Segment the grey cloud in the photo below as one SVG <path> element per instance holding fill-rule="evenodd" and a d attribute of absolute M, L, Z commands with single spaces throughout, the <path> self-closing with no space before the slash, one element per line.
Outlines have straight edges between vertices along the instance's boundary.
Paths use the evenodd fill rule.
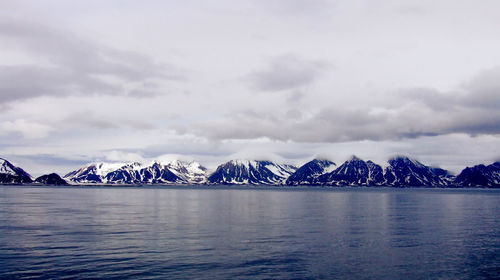
<path fill-rule="evenodd" d="M 138 130 L 148 130 L 153 129 L 156 127 L 150 123 L 138 120 L 130 119 L 110 119 L 103 116 L 96 115 L 96 114 L 90 111 L 83 111 L 81 112 L 74 113 L 64 119 L 62 123 L 72 126 L 75 125 L 87 127 L 93 129 L 98 129 L 102 130 L 115 129 L 123 127 L 127 127 Z"/>
<path fill-rule="evenodd" d="M 138 130 L 148 130 L 156 128 L 153 124 L 146 122 L 138 120 L 130 119 L 119 119 L 109 118 L 102 116 L 97 115 L 90 111 L 83 111 L 81 112 L 74 113 L 64 119 L 62 123 L 68 126 L 75 126 L 73 125 L 84 126 L 93 129 L 100 129 L 104 130 L 121 128 L 123 127 L 127 127 Z"/>
<path fill-rule="evenodd" d="M 463 83 L 459 89 L 453 92 L 442 92 L 438 90 L 430 88 L 417 88 L 405 89 L 400 92 L 402 96 L 409 100 L 418 101 L 435 110 L 452 110 L 458 107 L 467 108 L 478 108 L 494 110 L 500 108 L 500 67 L 495 67 L 483 71 L 465 83 Z"/>
<path fill-rule="evenodd" d="M 23 51 L 39 59 L 43 59 L 49 63 L 45 65 L 33 64 L 9 66 L 5 65 L 0 65 L 0 93 L 4 102 L 41 96 L 65 96 L 77 94 L 87 95 L 92 94 L 123 94 L 122 82 L 146 82 L 151 79 L 166 80 L 180 80 L 184 79 L 181 71 L 172 66 L 165 64 L 155 63 L 150 57 L 134 52 L 119 50 L 99 45 L 62 30 L 53 28 L 42 24 L 9 18 L 2 18 L 0 22 L 0 38 L 4 47 Z"/>
<path fill-rule="evenodd" d="M 127 93 L 128 96 L 138 98 L 148 98 L 157 96 L 161 94 L 160 89 L 161 91 L 159 84 L 154 82 L 148 81 L 142 83 L 138 86 Z"/>
<path fill-rule="evenodd" d="M 118 123 L 95 116 L 92 112 L 82 112 L 80 113 L 73 114 L 64 120 L 63 123 L 72 125 L 76 124 L 80 126 L 84 126 L 95 129 L 115 129 L 121 127 Z"/>
<path fill-rule="evenodd" d="M 456 103 L 458 98 L 457 93 L 451 93 L 445 94 L 435 89 L 423 87 L 419 88 L 404 89 L 400 92 L 403 97 L 409 100 L 420 102 L 433 109 L 434 110 L 449 110 L 453 108 Z"/>
<path fill-rule="evenodd" d="M 287 97 L 287 102 L 291 104 L 295 104 L 299 103 L 304 99 L 305 95 L 305 93 L 301 91 L 296 90 L 289 93 Z"/>
<path fill-rule="evenodd" d="M 495 67 L 481 72 L 468 82 L 464 84 L 464 90 L 468 93 L 461 97 L 459 101 L 463 106 L 476 106 L 495 110 L 499 109 L 500 105 L 500 66 Z"/>
<path fill-rule="evenodd" d="M 259 91 L 277 91 L 295 89 L 311 84 L 315 81 L 329 68 L 329 64 L 327 62 L 315 60 L 305 60 L 294 55 L 284 55 L 282 56 L 274 57 L 270 62 L 268 68 L 265 70 L 252 73 L 246 76 L 245 79 L 249 81 L 252 89 Z"/>
<path fill-rule="evenodd" d="M 286 17 L 296 20 L 301 17 L 305 17 L 314 19 L 321 15 L 327 15 L 332 9 L 332 2 L 324 0 L 261 0 L 259 1 L 252 1 L 252 3 L 258 7 L 260 12 L 271 12 L 273 15 L 281 17 L 281 18 Z"/>
<path fill-rule="evenodd" d="M 43 153 L 31 155 L 7 154 L 9 153 L 1 155 L 6 158 L 7 158 L 11 161 L 18 163 L 18 165 L 23 167 L 23 169 L 32 175 L 36 177 L 41 175 L 50 173 L 54 172 L 58 172 L 60 176 L 64 175 L 71 170 L 75 170 L 93 160 L 90 158 L 79 156 L 73 158 L 69 158 L 52 154 L 45 154 Z"/>
<path fill-rule="evenodd" d="M 83 165 L 88 163 L 90 159 L 86 158 L 74 159 L 63 157 L 57 156 L 59 155 L 47 154 L 25 155 L 12 155 L 8 154 L 4 156 L 13 160 L 22 161 L 25 159 L 32 161 L 38 164 L 44 165 L 71 166 L 76 166 Z"/>
<path fill-rule="evenodd" d="M 55 67 L 43 67 L 27 65 L 19 66 L 0 66 L 0 94 L 2 98 L 1 102 L 7 102 L 15 100 L 31 98 L 39 96 L 55 96 L 60 97 L 74 94 L 85 93 L 89 95 L 98 94 L 118 94 L 123 90 L 121 86 L 104 82 L 94 77 L 87 75 L 82 75 L 67 68 Z"/>
<path fill-rule="evenodd" d="M 413 4 L 406 4 L 398 5 L 393 9 L 396 14 L 400 14 L 404 16 L 417 16 L 424 15 L 429 12 L 428 11 L 424 6 L 421 6 L 416 3 L 411 3 Z"/>
<path fill-rule="evenodd" d="M 399 112 L 395 114 L 375 114 L 367 110 L 325 109 L 307 118 L 297 118 L 297 111 L 290 115 L 290 111 L 283 115 L 276 114 L 271 116 L 258 113 L 241 118 L 236 117 L 198 123 L 186 130 L 199 136 L 203 136 L 213 140 L 236 139 L 254 139 L 264 137 L 281 141 L 310 142 L 327 142 L 331 143 L 368 140 L 377 141 L 440 135 L 459 132 L 471 134 L 484 133 L 500 133 L 499 127 L 495 125 L 495 121 L 500 121 L 500 113 L 493 120 L 488 122 L 480 118 L 473 118 L 474 114 L 470 112 L 459 119 L 465 122 L 459 125 L 459 121 L 455 122 L 449 120 L 458 117 L 454 114 L 442 116 L 423 115 L 424 113 L 415 116 L 413 112 Z"/>
<path fill-rule="evenodd" d="M 500 134 L 500 113 L 498 110 L 494 111 L 488 111 L 480 109 L 472 109 L 468 108 L 466 109 L 458 110 L 454 115 L 450 117 L 450 121 L 448 122 L 448 126 L 443 128 L 443 132 L 439 134 L 443 134 L 446 132 L 452 133 L 457 132 L 466 133 L 473 136 L 482 135 L 491 135 Z"/>
<path fill-rule="evenodd" d="M 138 98 L 148 98 L 153 97 L 159 95 L 159 93 L 158 91 L 143 89 L 135 89 L 133 90 L 128 92 L 127 96 Z"/>
<path fill-rule="evenodd" d="M 213 140 L 236 139 L 254 139 L 264 137 L 281 141 L 312 142 L 341 142 L 370 140 L 377 141 L 461 133 L 471 135 L 496 135 L 500 134 L 500 74 L 497 68 L 483 72 L 473 79 L 463 87 L 462 91 L 452 92 L 443 92 L 430 88 L 418 88 L 402 90 L 395 95 L 393 100 L 388 101 L 378 107 L 360 107 L 355 104 L 335 104 L 313 113 L 305 114 L 298 109 L 291 109 L 283 113 L 278 111 L 272 112 L 253 110 L 234 112 L 218 119 L 195 123 L 184 130 Z"/>

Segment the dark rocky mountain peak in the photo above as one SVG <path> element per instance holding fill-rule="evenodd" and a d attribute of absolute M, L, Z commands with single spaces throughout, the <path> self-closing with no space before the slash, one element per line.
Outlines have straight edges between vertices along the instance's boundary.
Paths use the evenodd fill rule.
<path fill-rule="evenodd" d="M 323 175 L 318 178 L 318 181 L 322 184 L 336 186 L 376 186 L 383 185 L 384 181 L 383 172 L 382 167 L 370 161 L 365 161 L 353 155 L 349 160 L 345 161 L 341 166 L 329 173 Z"/>
<path fill-rule="evenodd" d="M 449 177 L 448 172 L 442 169 L 427 166 L 414 159 L 403 156 L 398 156 L 388 160 L 389 166 L 386 167 L 384 176 L 387 185 L 399 187 L 418 186 L 436 187 L 443 186 L 447 186 L 449 183 Z"/>
<path fill-rule="evenodd" d="M 260 184 L 275 185 L 284 184 L 286 179 L 297 169 L 291 165 L 274 163 L 270 161 L 244 160 L 231 160 L 219 166 L 214 173 L 211 174 L 208 178 L 208 182 L 212 184 Z"/>
<path fill-rule="evenodd" d="M 43 175 L 35 179 L 35 182 L 38 183 L 46 185 L 68 185 L 68 183 L 57 174 L 55 173 L 50 173 L 52 174 Z"/>
<path fill-rule="evenodd" d="M 471 167 L 465 168 L 456 178 L 453 183 L 453 184 L 457 186 L 468 187 L 500 187 L 500 162 L 496 162 L 487 166 L 482 164 Z"/>
<path fill-rule="evenodd" d="M 22 168 L 14 166 L 13 164 L 6 160 L 0 157 L 0 184 L 19 184 L 32 183 L 33 181 L 32 176 L 22 169 Z"/>
<path fill-rule="evenodd" d="M 318 184 L 317 180 L 319 176 L 323 175 L 323 174 L 331 172 L 336 165 L 335 163 L 329 160 L 313 159 L 300 167 L 292 174 L 290 175 L 286 181 L 286 185 L 316 185 Z"/>

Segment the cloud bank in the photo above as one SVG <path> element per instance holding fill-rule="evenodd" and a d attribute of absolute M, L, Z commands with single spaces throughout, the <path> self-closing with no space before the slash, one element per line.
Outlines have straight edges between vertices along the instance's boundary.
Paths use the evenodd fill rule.
<path fill-rule="evenodd" d="M 126 95 L 129 91 L 131 96 L 141 96 L 140 87 L 136 88 L 138 84 L 157 79 L 168 80 L 180 80 L 185 78 L 175 67 L 162 63 L 156 63 L 149 56 L 129 51 L 125 51 L 115 48 L 103 46 L 82 38 L 67 31 L 51 27 L 39 22 L 32 22 L 15 18 L 3 17 L 0 21 L 0 37 L 4 46 L 15 50 L 31 57 L 32 62 L 13 65 L 0 65 L 0 91 L 2 95 L 0 102 L 7 102 L 44 96 L 63 97 L 73 95 Z"/>
<path fill-rule="evenodd" d="M 263 111 L 256 109 L 230 112 L 215 120 L 198 122 L 184 130 L 199 136 L 214 140 L 241 139 L 253 139 L 265 137 L 275 140 L 302 142 L 326 142 L 330 143 L 367 140 L 378 141 L 462 133 L 470 135 L 496 135 L 500 133 L 500 82 L 500 68 L 496 67 L 482 72 L 452 92 L 442 92 L 436 89 L 426 88 L 403 89 L 386 94 L 385 99 L 372 106 L 368 107 L 355 103 L 335 104 L 325 107 L 319 104 L 320 109 L 313 113 L 302 113 L 300 109 L 289 110 Z M 271 81 L 275 81 L 274 73 L 262 74 Z M 303 80 L 288 84 L 292 87 Z M 281 85 L 282 80 L 278 79 L 277 84 Z"/>

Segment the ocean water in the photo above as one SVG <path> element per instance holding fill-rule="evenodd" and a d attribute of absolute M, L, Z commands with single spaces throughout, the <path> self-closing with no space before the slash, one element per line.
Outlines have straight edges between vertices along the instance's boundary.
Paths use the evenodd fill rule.
<path fill-rule="evenodd" d="M 279 188 L 127 188 L 71 188 L 2 186 L 0 190 L 0 279 L 437 279 L 483 279 L 500 278 L 500 192 L 493 190 L 467 190 L 335 188 L 331 189 Z"/>

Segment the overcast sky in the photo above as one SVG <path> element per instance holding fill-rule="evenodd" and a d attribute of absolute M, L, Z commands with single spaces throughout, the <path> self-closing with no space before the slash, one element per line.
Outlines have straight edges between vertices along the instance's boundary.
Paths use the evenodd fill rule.
<path fill-rule="evenodd" d="M 141 161 L 159 158 L 195 159 L 212 168 L 230 158 L 269 159 L 299 164 L 315 157 L 325 157 L 340 163 L 352 154 L 383 164 L 388 157 L 398 154 L 412 156 L 426 164 L 439 166 L 457 172 L 463 167 L 500 160 L 500 1 L 421 0 L 415 1 L 365 0 L 326 1 L 320 0 L 114 1 L 88 0 L 84 1 L 46 0 L 42 1 L 2 0 L 0 7 L 0 156 L 10 160 L 35 175 L 54 171 L 63 174 L 90 161 Z"/>

